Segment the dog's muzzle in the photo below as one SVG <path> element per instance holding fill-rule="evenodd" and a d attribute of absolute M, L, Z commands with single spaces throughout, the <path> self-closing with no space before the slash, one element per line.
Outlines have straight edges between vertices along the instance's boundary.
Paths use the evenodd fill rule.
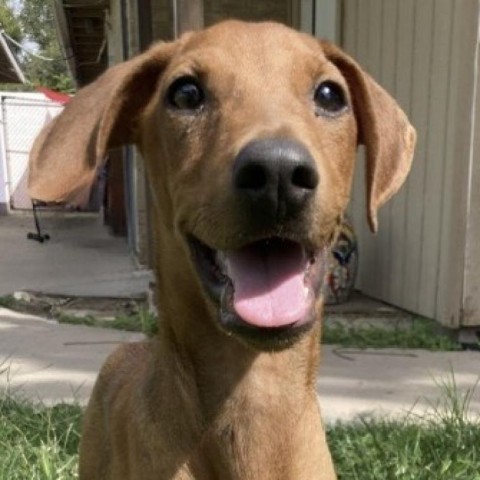
<path fill-rule="evenodd" d="M 268 348 L 278 348 L 289 343 L 312 324 L 316 316 L 316 301 L 319 295 L 325 269 L 325 248 L 303 237 L 302 233 L 310 230 L 305 223 L 319 183 L 319 177 L 313 158 L 305 147 L 291 140 L 281 139 L 255 140 L 245 146 L 235 158 L 233 169 L 233 188 L 237 210 L 241 212 L 244 238 L 249 239 L 225 249 L 217 249 L 207 240 L 190 235 L 189 243 L 195 265 L 204 286 L 211 297 L 220 306 L 220 323 L 223 328 Z"/>

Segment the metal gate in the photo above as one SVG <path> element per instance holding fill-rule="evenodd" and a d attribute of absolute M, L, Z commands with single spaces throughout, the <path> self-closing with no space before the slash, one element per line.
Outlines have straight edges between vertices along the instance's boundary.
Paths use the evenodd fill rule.
<path fill-rule="evenodd" d="M 11 95 L 13 96 L 1 96 L 1 121 L 3 129 L 4 144 L 3 155 L 5 155 L 7 171 L 7 183 L 11 209 L 31 209 L 31 200 L 27 192 L 28 170 L 28 162 L 30 150 L 37 135 L 44 126 L 63 110 L 63 106 L 46 100 L 42 98 L 38 99 Z"/>

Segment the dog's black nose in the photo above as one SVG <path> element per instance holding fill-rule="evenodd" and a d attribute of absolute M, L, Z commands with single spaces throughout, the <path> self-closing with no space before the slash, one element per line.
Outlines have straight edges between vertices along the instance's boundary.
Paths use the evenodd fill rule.
<path fill-rule="evenodd" d="M 314 160 L 308 150 L 301 144 L 289 139 L 266 139 L 251 141 L 240 151 L 235 160 L 233 172 L 234 189 L 241 196 L 243 201 L 248 203 L 262 214 L 266 214 L 278 220 L 293 215 L 303 208 L 314 193 L 319 183 L 319 177 Z"/>

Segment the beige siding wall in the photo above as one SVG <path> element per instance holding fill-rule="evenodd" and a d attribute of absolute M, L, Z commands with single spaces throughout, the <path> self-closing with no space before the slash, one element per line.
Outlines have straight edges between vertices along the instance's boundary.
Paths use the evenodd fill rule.
<path fill-rule="evenodd" d="M 464 100 L 472 105 L 472 116 L 474 120 L 470 125 L 473 136 L 471 162 L 469 178 L 470 182 L 468 190 L 467 239 L 465 258 L 464 297 L 462 324 L 466 326 L 480 326 L 480 320 L 480 130 L 479 126 L 480 116 L 480 78 L 478 71 L 480 60 L 479 47 L 475 53 L 476 62 L 473 62 L 473 54 L 468 59 L 471 63 L 471 69 L 476 68 L 476 89 Z"/>
<path fill-rule="evenodd" d="M 452 326 L 458 324 L 461 311 L 463 254 L 465 243 L 466 196 L 462 194 L 468 183 L 469 150 L 463 147 L 468 143 L 468 92 L 472 92 L 472 54 L 475 48 L 478 1 L 472 0 L 343 0 L 342 5 L 342 44 L 399 102 L 411 118 L 419 134 L 418 147 L 410 177 L 401 192 L 379 212 L 380 232 L 375 238 L 366 229 L 364 208 L 363 161 L 360 157 L 355 184 L 351 212 L 360 243 L 360 271 L 357 287 L 368 294 L 422 315 L 439 320 Z M 465 128 L 459 129 L 460 120 Z"/>

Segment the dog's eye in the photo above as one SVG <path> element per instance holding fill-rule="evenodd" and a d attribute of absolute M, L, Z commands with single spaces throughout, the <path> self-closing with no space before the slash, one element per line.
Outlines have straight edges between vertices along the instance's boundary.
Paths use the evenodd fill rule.
<path fill-rule="evenodd" d="M 180 110 L 197 110 L 203 105 L 205 97 L 203 90 L 196 79 L 189 76 L 181 77 L 174 81 L 167 91 L 167 100 L 169 105 Z"/>
<path fill-rule="evenodd" d="M 314 101 L 319 110 L 319 114 L 334 115 L 341 113 L 347 106 L 347 102 L 343 88 L 333 81 L 324 81 L 316 89 L 314 95 Z"/>

